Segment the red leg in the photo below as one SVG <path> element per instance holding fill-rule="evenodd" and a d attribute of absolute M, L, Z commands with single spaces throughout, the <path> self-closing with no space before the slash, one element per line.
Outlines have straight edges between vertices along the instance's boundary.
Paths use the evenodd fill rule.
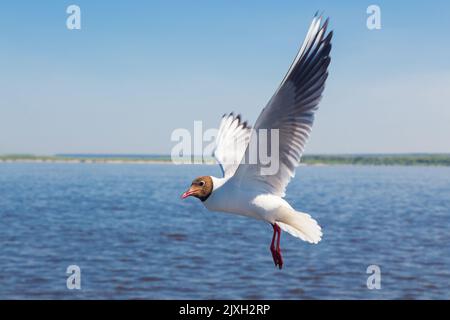
<path fill-rule="evenodd" d="M 273 235 L 271 244 L 270 249 L 275 266 L 278 266 L 280 270 L 281 269 L 283 264 L 283 260 L 281 254 L 280 243 L 281 231 L 280 227 L 276 224 L 273 224 Z M 277 243 L 275 247 L 275 239 Z"/>
<path fill-rule="evenodd" d="M 282 269 L 283 264 L 283 260 L 281 252 L 280 243 L 281 233 L 281 229 L 277 224 L 276 226 L 278 235 L 277 240 L 276 252 L 277 256 L 278 263 L 279 269 Z"/>
<path fill-rule="evenodd" d="M 277 234 L 275 225 L 271 225 L 273 226 L 273 235 L 270 247 L 270 249 L 275 266 L 279 265 L 278 264 L 277 256 L 276 252 L 275 243 L 276 234 Z"/>

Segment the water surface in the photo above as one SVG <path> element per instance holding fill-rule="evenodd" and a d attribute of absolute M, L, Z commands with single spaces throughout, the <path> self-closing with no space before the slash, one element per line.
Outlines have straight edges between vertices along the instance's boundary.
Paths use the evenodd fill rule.
<path fill-rule="evenodd" d="M 282 246 L 285 262 L 283 270 L 275 269 L 268 249 L 272 234 L 271 225 L 243 217 L 208 212 L 197 199 L 180 200 L 180 195 L 197 175 L 221 173 L 217 166 L 196 166 L 105 164 L 36 164 L 1 163 L 0 171 L 0 299 L 79 299 L 155 299 L 241 299 L 419 299 L 450 299 L 450 167 L 372 167 L 354 166 L 300 167 L 287 192 L 287 200 L 298 210 L 310 213 L 323 226 L 324 238 L 318 245 L 311 245 L 283 233 Z M 81 268 L 81 290 L 67 290 L 66 285 L 66 267 L 73 264 Z M 381 268 L 381 290 L 368 290 L 366 268 L 373 263 Z"/>

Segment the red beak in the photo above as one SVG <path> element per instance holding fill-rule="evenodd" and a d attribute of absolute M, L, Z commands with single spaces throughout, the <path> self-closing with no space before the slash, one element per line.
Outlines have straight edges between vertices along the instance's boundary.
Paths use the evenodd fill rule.
<path fill-rule="evenodd" d="M 193 190 L 189 189 L 189 190 L 183 193 L 181 197 L 183 199 L 188 198 L 186 197 L 192 196 L 195 192 L 195 190 Z"/>

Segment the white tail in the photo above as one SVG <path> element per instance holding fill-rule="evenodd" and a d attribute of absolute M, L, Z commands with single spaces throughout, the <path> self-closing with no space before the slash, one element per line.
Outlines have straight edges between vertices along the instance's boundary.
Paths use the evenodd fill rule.
<path fill-rule="evenodd" d="M 276 222 L 282 230 L 287 232 L 293 236 L 301 239 L 310 243 L 316 244 L 321 240 L 322 234 L 321 228 L 315 220 L 308 214 L 296 211 L 292 209 L 293 210 L 286 211 L 281 220 Z"/>

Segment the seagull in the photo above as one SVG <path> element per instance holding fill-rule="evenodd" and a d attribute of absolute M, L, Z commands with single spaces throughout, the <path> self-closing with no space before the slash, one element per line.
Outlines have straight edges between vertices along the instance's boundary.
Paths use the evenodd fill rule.
<path fill-rule="evenodd" d="M 322 239 L 322 229 L 309 214 L 297 211 L 284 199 L 287 185 L 295 173 L 311 131 L 315 115 L 325 87 L 330 61 L 332 31 L 327 33 L 328 17 L 323 23 L 323 17 L 316 14 L 313 19 L 303 43 L 288 71 L 274 94 L 260 114 L 253 128 L 241 120 L 241 116 L 231 113 L 223 116 L 216 137 L 213 155 L 220 166 L 223 173 L 223 177 L 201 176 L 193 180 L 188 190 L 181 195 L 182 199 L 192 196 L 198 198 L 208 210 L 236 214 L 268 222 L 274 228 L 270 248 L 275 267 L 282 268 L 283 262 L 280 246 L 281 230 L 312 244 L 316 244 Z M 278 130 L 278 170 L 271 174 L 262 174 L 262 169 L 268 164 L 261 161 L 248 161 L 252 156 L 252 145 L 258 145 L 257 140 L 263 130 Z"/>

